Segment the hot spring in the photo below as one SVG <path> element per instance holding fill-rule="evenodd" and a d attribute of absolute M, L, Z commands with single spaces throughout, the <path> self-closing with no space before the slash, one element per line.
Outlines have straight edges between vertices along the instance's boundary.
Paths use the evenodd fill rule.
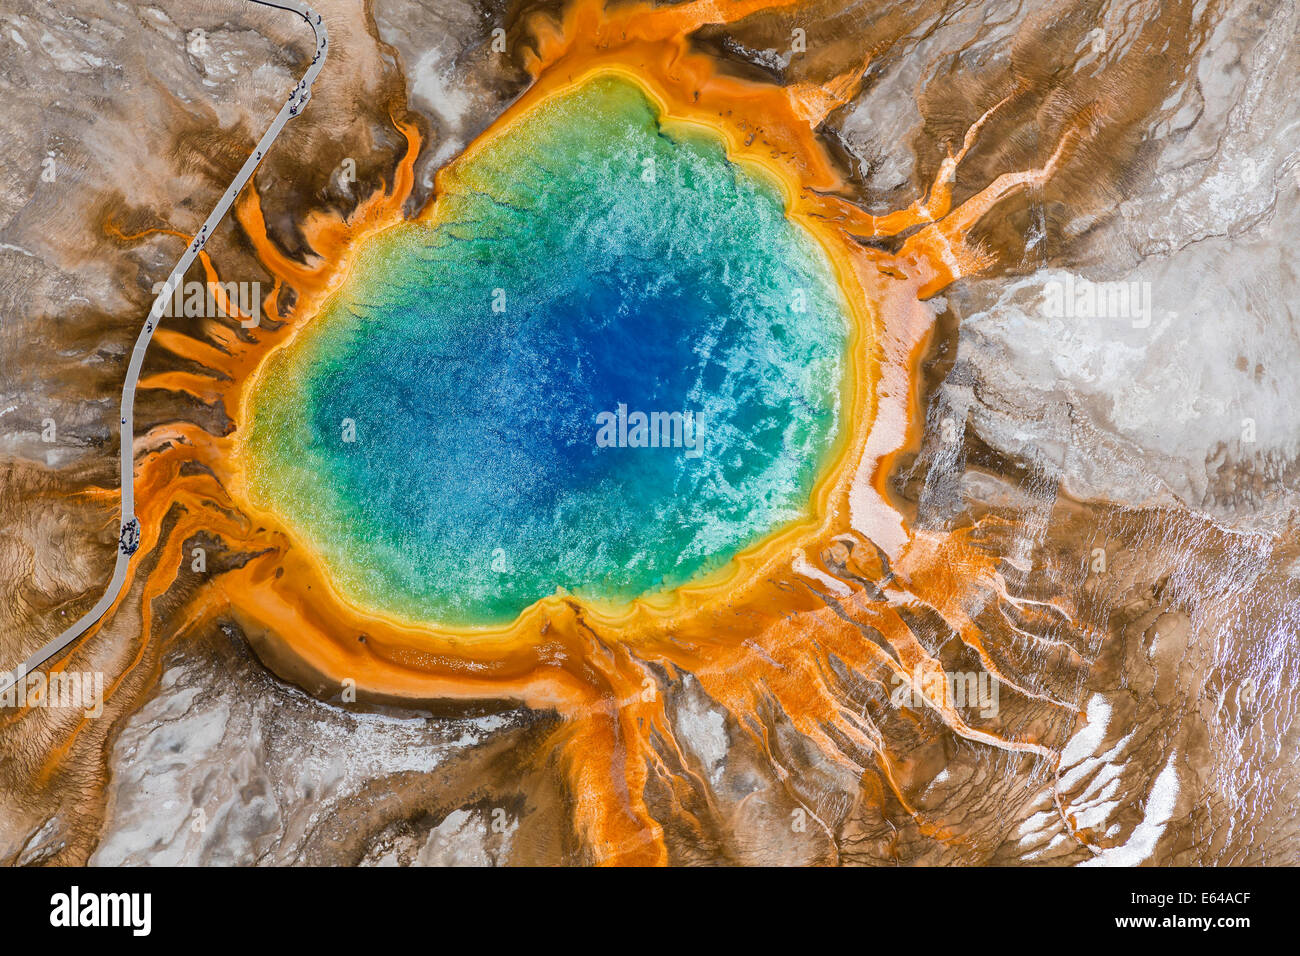
<path fill-rule="evenodd" d="M 666 123 L 637 84 L 606 75 L 550 99 L 464 157 L 445 178 L 430 214 L 363 239 L 348 277 L 315 317 L 265 363 L 249 396 L 250 425 L 241 448 L 251 501 L 276 515 L 317 555 L 340 593 L 362 607 L 403 619 L 455 627 L 504 626 L 535 602 L 560 590 L 607 609 L 720 574 L 735 555 L 810 514 L 814 485 L 831 464 L 842 432 L 851 332 L 849 312 L 829 258 L 813 236 L 786 216 L 783 194 L 764 174 L 730 162 L 720 141 L 702 130 Z"/>

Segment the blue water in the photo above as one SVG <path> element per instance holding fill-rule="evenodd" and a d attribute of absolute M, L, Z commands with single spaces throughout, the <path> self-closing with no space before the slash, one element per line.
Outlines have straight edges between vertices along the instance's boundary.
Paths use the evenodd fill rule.
<path fill-rule="evenodd" d="M 849 320 L 824 251 L 785 217 L 778 192 L 727 160 L 719 143 L 665 132 L 641 91 L 623 80 L 602 79 L 546 106 L 462 164 L 429 223 L 406 223 L 370 239 L 347 284 L 259 380 L 248 447 L 250 484 L 259 503 L 278 512 L 321 553 L 341 590 L 361 604 L 415 619 L 454 625 L 507 623 L 531 603 L 562 588 L 607 606 L 680 585 L 726 564 L 736 552 L 808 513 L 812 488 L 838 435 Z M 623 404 L 629 411 L 688 412 L 703 419 L 699 457 L 689 448 L 601 447 L 597 417 Z"/>

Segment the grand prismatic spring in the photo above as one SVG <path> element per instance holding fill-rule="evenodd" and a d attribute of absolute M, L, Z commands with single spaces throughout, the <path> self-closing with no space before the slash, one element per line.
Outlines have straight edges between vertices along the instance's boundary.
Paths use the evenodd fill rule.
<path fill-rule="evenodd" d="M 139 540 L 121 597 L 50 671 L 101 673 L 103 718 L 24 702 L 2 713 L 8 857 L 39 862 L 992 863 L 1283 862 L 1295 828 L 1276 811 L 1298 787 L 1290 767 L 1297 659 L 1286 638 L 1295 602 L 1290 390 L 1273 377 L 1269 320 L 1203 332 L 1208 301 L 1231 303 L 1244 317 L 1288 295 L 1270 223 L 1296 150 L 1284 115 L 1246 79 L 1286 73 L 1287 36 L 1193 4 L 1051 4 L 1032 12 L 992 4 L 608 3 L 583 0 L 497 10 L 344 0 L 320 7 L 332 44 L 318 81 L 189 271 L 214 307 L 179 305 L 158 327 L 140 378 L 133 447 Z M 241 164 L 282 94 L 271 77 L 301 75 L 311 61 L 289 17 L 252 9 L 192 24 L 181 0 L 167 8 L 208 88 L 169 92 L 155 161 L 199 198 L 166 199 L 145 171 L 86 191 L 84 261 L 113 263 L 107 345 L 58 327 L 80 376 L 70 435 L 88 435 L 74 455 L 18 444 L 0 503 L 64 558 L 5 544 L 0 568 L 29 568 L 6 619 L 16 663 L 94 603 L 116 539 L 115 440 L 95 430 L 137 313 Z M 1234 165 L 1190 174 L 1237 121 L 1250 127 Z M 1249 53 L 1244 80 L 1210 53 L 1223 30 Z M 1239 269 L 1227 236 L 1248 236 L 1261 276 Z M 15 404 L 35 437 L 48 413 Z"/>
<path fill-rule="evenodd" d="M 312 325 L 278 356 L 251 394 L 245 468 L 256 504 L 284 515 L 325 557 L 331 579 L 356 603 L 419 621 L 448 625 L 504 625 L 559 587 L 609 609 L 693 582 L 773 531 L 808 517 L 813 486 L 836 438 L 850 321 L 825 252 L 784 218 L 779 192 L 728 162 L 719 143 L 677 140 L 661 131 L 649 100 L 626 80 L 596 79 L 528 116 L 457 169 L 427 223 L 403 224 L 367 240 L 348 280 Z M 641 409 L 676 409 L 677 419 L 639 420 Z M 594 443 L 602 413 L 610 415 L 608 439 Z M 661 442 L 677 455 L 637 453 Z"/>

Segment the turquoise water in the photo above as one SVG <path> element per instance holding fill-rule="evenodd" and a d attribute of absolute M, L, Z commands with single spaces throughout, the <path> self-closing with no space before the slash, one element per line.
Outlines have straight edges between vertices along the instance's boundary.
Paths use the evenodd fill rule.
<path fill-rule="evenodd" d="M 418 620 L 454 625 L 504 624 L 558 587 L 607 606 L 679 586 L 725 565 L 737 552 L 810 512 L 811 492 L 838 436 L 850 321 L 824 250 L 785 217 L 779 192 L 727 160 L 719 142 L 665 131 L 637 86 L 609 77 L 553 100 L 461 165 L 432 222 L 402 224 L 368 241 L 347 284 L 297 340 L 274 357 L 258 382 L 247 446 L 249 483 L 255 502 L 278 513 L 321 554 L 341 592 L 363 605 Z M 660 447 L 639 447 L 636 413 L 689 413 L 691 428 L 669 429 Z"/>

